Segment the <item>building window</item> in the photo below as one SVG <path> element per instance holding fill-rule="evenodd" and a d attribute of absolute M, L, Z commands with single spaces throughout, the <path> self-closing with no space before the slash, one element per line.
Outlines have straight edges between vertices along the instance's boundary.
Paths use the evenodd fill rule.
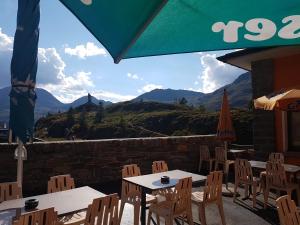
<path fill-rule="evenodd" d="M 288 115 L 288 146 L 289 151 L 295 151 L 300 152 L 300 112 L 289 112 Z"/>

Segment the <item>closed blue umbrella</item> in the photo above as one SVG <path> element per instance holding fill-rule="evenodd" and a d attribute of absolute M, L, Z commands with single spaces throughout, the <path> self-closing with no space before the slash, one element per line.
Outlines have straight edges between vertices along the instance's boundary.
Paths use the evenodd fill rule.
<path fill-rule="evenodd" d="M 18 139 L 19 144 L 15 154 L 18 159 L 18 182 L 20 187 L 22 182 L 23 159 L 26 158 L 26 150 L 23 145 L 27 140 L 28 136 L 32 137 L 34 120 L 34 109 L 36 97 L 35 90 L 36 77 L 38 60 L 37 59 L 38 49 L 39 31 L 40 11 L 39 4 L 40 0 L 18 0 L 18 4 L 17 27 L 14 39 L 14 43 L 13 54 L 11 64 L 11 81 L 10 104 L 10 128 L 15 137 Z"/>

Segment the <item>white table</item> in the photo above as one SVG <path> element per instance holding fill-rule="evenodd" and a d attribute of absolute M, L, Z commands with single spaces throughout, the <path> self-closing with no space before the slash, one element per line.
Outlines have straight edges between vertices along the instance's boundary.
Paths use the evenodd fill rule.
<path fill-rule="evenodd" d="M 146 191 L 153 191 L 161 189 L 166 188 L 174 187 L 177 183 L 179 179 L 185 178 L 188 177 L 192 177 L 192 183 L 204 181 L 206 180 L 206 176 L 204 176 L 180 170 L 172 170 L 166 172 L 151 174 L 132 177 L 124 178 L 122 179 L 128 182 L 132 183 L 141 187 L 142 192 L 141 201 L 141 214 L 140 218 L 141 222 L 141 225 L 145 225 L 146 223 Z M 171 179 L 170 180 L 169 184 L 162 184 L 159 179 L 163 176 L 167 176 Z"/>
<path fill-rule="evenodd" d="M 285 171 L 289 173 L 298 173 L 296 172 L 300 171 L 300 167 L 295 165 L 288 164 L 284 164 Z M 250 161 L 249 160 L 251 167 L 261 169 L 266 169 L 266 164 L 268 163 L 261 161 L 252 161 L 254 160 Z"/>
<path fill-rule="evenodd" d="M 0 222 L 5 220 L 4 216 L 9 216 L 12 211 L 17 212 L 13 209 L 20 209 L 21 213 L 22 214 L 26 213 L 24 206 L 25 206 L 25 201 L 29 199 L 36 199 L 40 202 L 36 210 L 40 210 L 49 208 L 54 207 L 55 211 L 57 211 L 59 217 L 60 216 L 67 215 L 73 213 L 86 209 L 87 209 L 88 205 L 92 203 L 93 199 L 106 196 L 106 195 L 102 193 L 87 186 L 82 187 L 64 191 L 52 193 L 30 197 L 11 200 L 0 203 Z"/>

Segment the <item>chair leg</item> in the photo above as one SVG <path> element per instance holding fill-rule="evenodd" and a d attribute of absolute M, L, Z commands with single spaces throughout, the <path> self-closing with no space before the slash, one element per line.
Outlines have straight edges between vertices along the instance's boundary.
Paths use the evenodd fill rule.
<path fill-rule="evenodd" d="M 201 225 L 207 225 L 206 222 L 205 207 L 205 205 L 204 204 L 200 204 L 199 207 L 199 218 Z"/>
<path fill-rule="evenodd" d="M 215 165 L 214 171 L 215 170 L 216 172 L 218 168 L 218 164 L 219 164 L 216 160 Z"/>
<path fill-rule="evenodd" d="M 202 165 L 203 161 L 201 159 L 199 162 L 198 172 L 201 172 Z"/>
<path fill-rule="evenodd" d="M 229 169 L 229 165 L 227 161 L 225 161 L 224 168 L 225 182 L 227 190 L 228 188 L 228 183 Z"/>
<path fill-rule="evenodd" d="M 194 224 L 193 220 L 192 209 L 192 205 L 187 211 L 186 213 L 187 221 L 189 225 L 193 225 Z"/>
<path fill-rule="evenodd" d="M 124 209 L 125 203 L 125 201 L 121 200 L 121 203 L 119 215 L 119 224 L 121 224 L 121 221 Z"/>
<path fill-rule="evenodd" d="M 221 217 L 222 225 L 226 225 L 225 217 L 224 212 L 223 204 L 222 199 L 217 203 L 218 205 L 219 213 Z"/>
<path fill-rule="evenodd" d="M 253 200 L 252 198 L 253 204 L 253 208 L 257 207 L 256 206 L 256 202 L 257 188 L 257 183 L 253 183 L 252 188 L 252 196 Z"/>
<path fill-rule="evenodd" d="M 148 213 L 147 225 L 150 225 L 151 223 L 152 212 L 150 209 Z"/>
<path fill-rule="evenodd" d="M 296 188 L 297 199 L 297 203 L 299 206 L 300 202 L 300 191 L 299 187 Z"/>
<path fill-rule="evenodd" d="M 134 207 L 134 225 L 139 225 L 140 215 L 140 205 L 139 204 L 135 204 Z"/>
<path fill-rule="evenodd" d="M 212 170 L 213 162 L 211 159 L 209 162 L 209 174 Z"/>
<path fill-rule="evenodd" d="M 236 201 L 236 197 L 239 183 L 237 180 L 238 179 L 235 179 L 234 192 L 233 201 L 235 202 Z"/>
<path fill-rule="evenodd" d="M 156 214 L 156 221 L 157 225 L 160 225 L 160 218 L 158 214 Z"/>
<path fill-rule="evenodd" d="M 165 218 L 165 225 L 172 225 L 173 221 L 174 220 L 170 217 L 166 217 L 168 218 Z"/>
<path fill-rule="evenodd" d="M 270 192 L 269 187 L 266 187 L 264 191 L 264 206 L 265 210 L 267 207 L 269 195 L 269 190 Z"/>
<path fill-rule="evenodd" d="M 266 178 L 264 174 L 260 174 L 260 192 L 261 192 L 265 189 L 266 183 Z"/>
<path fill-rule="evenodd" d="M 293 190 L 289 189 L 285 192 L 287 192 L 287 196 L 288 194 L 291 198 L 292 196 L 292 191 Z"/>
<path fill-rule="evenodd" d="M 245 184 L 245 190 L 244 197 L 247 198 L 249 197 L 249 185 L 247 184 Z"/>

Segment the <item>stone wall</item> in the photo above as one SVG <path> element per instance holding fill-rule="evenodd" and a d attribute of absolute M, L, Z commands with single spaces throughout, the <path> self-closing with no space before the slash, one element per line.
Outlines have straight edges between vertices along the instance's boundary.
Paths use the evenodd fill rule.
<path fill-rule="evenodd" d="M 166 160 L 170 169 L 180 169 L 188 171 L 197 171 L 199 156 L 199 145 L 206 144 L 213 150 L 215 146 L 222 144 L 216 140 L 214 135 L 208 135 L 206 136 L 168 137 L 154 138 L 120 139 L 103 140 L 73 141 L 37 143 L 27 145 L 28 158 L 24 163 L 24 184 L 23 188 L 25 195 L 29 195 L 41 193 L 45 193 L 47 189 L 47 182 L 50 176 L 69 173 L 75 178 L 76 184 L 78 186 L 86 185 L 91 186 L 95 186 L 121 180 L 121 169 L 123 165 L 128 164 L 135 163 L 139 165 L 143 174 L 150 173 L 151 169 L 152 161 L 159 160 Z M 14 158 L 14 151 L 17 145 L 0 144 L 0 182 L 14 181 L 16 178 L 16 168 L 17 162 Z"/>
<path fill-rule="evenodd" d="M 275 118 L 274 111 L 254 110 L 253 129 L 253 142 L 254 148 L 257 152 L 257 156 L 261 158 L 265 158 L 268 154 L 276 149 L 275 136 Z M 260 60 L 252 63 L 252 81 L 253 95 L 253 99 L 269 94 L 273 92 L 274 69 L 274 65 L 272 60 Z"/>

